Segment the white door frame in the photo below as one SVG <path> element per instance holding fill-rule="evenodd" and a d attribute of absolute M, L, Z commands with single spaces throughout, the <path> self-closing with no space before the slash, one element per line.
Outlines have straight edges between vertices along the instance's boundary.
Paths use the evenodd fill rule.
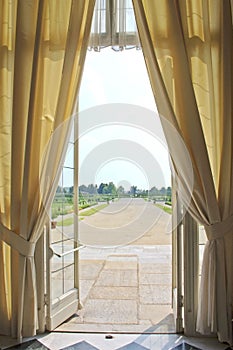
<path fill-rule="evenodd" d="M 174 314 L 174 319 L 177 333 L 183 333 L 184 328 L 183 327 L 183 266 L 182 252 L 183 248 L 182 227 L 181 207 L 177 192 L 176 187 L 175 181 L 173 181 L 172 188 L 172 306 Z"/>
<path fill-rule="evenodd" d="M 198 224 L 187 211 L 185 213 L 176 190 L 175 180 L 172 187 L 173 193 L 173 235 L 172 250 L 173 254 L 172 279 L 173 301 L 173 307 L 177 333 L 183 333 L 188 336 L 196 336 L 196 324 L 198 300 L 199 278 L 199 241 Z"/>
<path fill-rule="evenodd" d="M 197 309 L 198 305 L 199 274 L 199 243 L 198 224 L 191 216 L 187 211 L 184 218 L 184 254 L 184 321 L 184 334 L 188 336 L 193 336 L 197 335 L 196 330 Z"/>

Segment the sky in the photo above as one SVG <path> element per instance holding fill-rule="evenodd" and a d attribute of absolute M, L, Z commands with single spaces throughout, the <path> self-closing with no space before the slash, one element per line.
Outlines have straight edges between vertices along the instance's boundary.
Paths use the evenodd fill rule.
<path fill-rule="evenodd" d="M 97 105 L 108 103 L 128 103 L 137 104 L 151 109 L 156 110 L 156 106 L 154 100 L 147 73 L 142 51 L 141 50 L 131 49 L 118 52 L 113 50 L 110 48 L 103 48 L 100 52 L 88 51 L 87 54 L 84 69 L 84 73 L 81 86 L 80 97 L 80 109 L 82 110 Z"/>
<path fill-rule="evenodd" d="M 160 123 L 145 64 L 142 51 L 133 49 L 116 52 L 109 48 L 105 48 L 100 52 L 88 51 L 86 58 L 79 97 L 79 119 L 82 129 L 79 136 L 79 158 L 80 170 L 79 183 L 87 185 L 91 183 L 98 184 L 113 181 L 117 186 L 123 185 L 127 191 L 134 184 L 139 189 L 149 189 L 154 186 L 159 188 L 170 186 L 170 174 L 169 159 L 166 145 L 157 131 L 160 127 Z M 151 126 L 151 113 L 153 118 L 159 126 Z M 90 117 L 93 121 L 91 125 L 87 124 Z M 114 114 L 118 109 L 118 115 Z"/>

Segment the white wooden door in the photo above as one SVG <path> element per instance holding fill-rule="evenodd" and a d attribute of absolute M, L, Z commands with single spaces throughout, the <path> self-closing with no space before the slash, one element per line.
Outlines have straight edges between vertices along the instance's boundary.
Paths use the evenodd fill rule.
<path fill-rule="evenodd" d="M 77 176 L 78 160 L 76 136 L 77 130 L 77 121 L 74 120 L 73 128 L 70 139 L 67 152 L 66 157 L 58 187 L 51 209 L 51 221 L 47 233 L 46 241 L 47 255 L 46 301 L 47 311 L 46 328 L 51 331 L 78 311 L 79 304 L 79 293 L 78 256 L 80 247 L 78 243 L 78 229 L 77 206 L 78 201 L 77 186 L 78 181 Z"/>

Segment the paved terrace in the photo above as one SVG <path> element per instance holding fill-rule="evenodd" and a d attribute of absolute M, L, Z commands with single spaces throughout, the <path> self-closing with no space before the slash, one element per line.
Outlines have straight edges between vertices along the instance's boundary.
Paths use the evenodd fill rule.
<path fill-rule="evenodd" d="M 146 202 L 142 199 L 122 199 L 112 203 L 102 211 L 80 221 L 80 240 L 86 247 L 80 250 L 80 296 L 83 307 L 72 319 L 60 326 L 59 330 L 85 331 L 148 332 L 160 333 L 175 332 L 174 318 L 171 307 L 171 264 L 172 260 L 171 253 L 171 216 L 158 208 L 151 202 Z"/>

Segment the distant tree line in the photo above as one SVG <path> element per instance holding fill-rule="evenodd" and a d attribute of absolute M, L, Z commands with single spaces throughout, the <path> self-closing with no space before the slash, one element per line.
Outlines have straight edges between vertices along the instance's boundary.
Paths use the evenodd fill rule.
<path fill-rule="evenodd" d="M 171 197 L 171 187 L 162 187 L 159 189 L 155 186 L 150 189 L 149 191 L 144 189 L 138 189 L 136 185 L 131 186 L 130 190 L 126 190 L 123 186 L 119 186 L 118 189 L 113 182 L 108 182 L 110 183 L 101 183 L 98 187 L 97 185 L 89 184 L 88 186 L 84 185 L 79 186 L 79 192 L 84 193 L 96 195 L 97 194 L 105 195 L 120 196 L 126 195 L 139 196 L 152 196 Z"/>
<path fill-rule="evenodd" d="M 122 185 L 117 188 L 113 182 L 108 183 L 102 183 L 98 186 L 93 184 L 85 185 L 84 184 L 79 186 L 79 192 L 84 194 L 95 195 L 104 195 L 121 196 L 125 195 L 138 196 L 138 195 L 143 196 L 152 196 L 171 197 L 171 187 L 164 187 L 158 188 L 154 185 L 149 191 L 144 189 L 139 189 L 134 185 L 127 191 Z M 68 187 L 64 187 L 58 186 L 56 192 L 57 194 L 61 193 L 66 194 L 66 197 L 72 196 L 74 192 L 74 186 Z"/>
<path fill-rule="evenodd" d="M 108 183 L 101 183 L 98 187 L 96 184 L 82 185 L 79 186 L 79 195 L 78 197 L 79 201 L 78 205 L 79 209 L 85 208 L 96 204 L 100 202 L 107 202 L 107 203 L 111 200 L 115 200 L 116 197 L 139 197 L 151 200 L 155 202 L 160 201 L 164 201 L 168 204 L 171 204 L 171 187 L 162 187 L 159 189 L 155 186 L 149 190 L 141 189 L 134 185 L 129 188 L 131 189 L 126 189 L 122 186 L 116 187 L 112 181 Z M 60 215 L 64 215 L 68 213 L 73 211 L 74 199 L 74 186 L 66 187 L 58 186 L 54 200 L 52 206 L 52 219 Z"/>

